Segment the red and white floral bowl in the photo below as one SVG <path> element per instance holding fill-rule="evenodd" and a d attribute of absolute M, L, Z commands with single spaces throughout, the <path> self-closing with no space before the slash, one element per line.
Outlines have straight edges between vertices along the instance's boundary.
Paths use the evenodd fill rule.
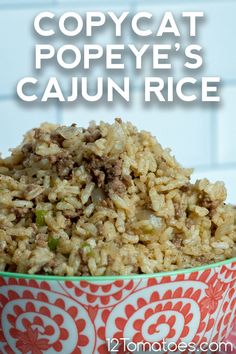
<path fill-rule="evenodd" d="M 116 352 L 119 343 L 119 353 L 132 351 L 135 343 L 160 343 L 164 341 L 168 343 L 195 343 L 198 347 L 202 343 L 222 342 L 227 339 L 236 321 L 236 258 L 216 264 L 187 270 L 151 275 L 145 275 L 114 277 L 69 277 L 35 276 L 7 273 L 0 273 L 0 353 L 14 354 L 23 353 L 41 354 L 61 353 L 65 354 L 80 353 L 90 354 L 95 353 L 108 353 L 109 348 Z"/>

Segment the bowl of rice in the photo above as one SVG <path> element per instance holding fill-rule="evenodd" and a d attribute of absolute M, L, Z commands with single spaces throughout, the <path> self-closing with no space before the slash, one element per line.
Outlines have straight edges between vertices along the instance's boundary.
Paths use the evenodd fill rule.
<path fill-rule="evenodd" d="M 157 351 L 161 348 L 170 353 L 179 346 L 183 349 L 199 353 L 211 343 L 220 343 L 227 338 L 236 320 L 236 210 L 234 206 L 225 203 L 226 190 L 222 182 L 211 183 L 206 179 L 190 182 L 192 170 L 179 165 L 168 149 L 163 149 L 156 139 L 147 132 L 137 130 L 132 124 L 116 119 L 113 124 L 93 122 L 86 128 L 59 126 L 46 123 L 26 134 L 21 145 L 11 151 L 11 156 L 0 160 L 0 353 L 92 353 Z"/>

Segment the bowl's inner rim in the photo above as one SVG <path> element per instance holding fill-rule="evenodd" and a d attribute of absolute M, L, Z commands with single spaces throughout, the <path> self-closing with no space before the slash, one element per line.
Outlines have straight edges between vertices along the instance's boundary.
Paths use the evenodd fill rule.
<path fill-rule="evenodd" d="M 53 280 L 60 281 L 87 281 L 91 282 L 98 281 L 113 281 L 120 280 L 139 279 L 154 278 L 152 277 L 158 278 L 166 276 L 174 276 L 182 274 L 187 274 L 195 272 L 203 271 L 209 269 L 220 267 L 224 265 L 228 265 L 235 262 L 236 263 L 236 257 L 219 262 L 208 264 L 196 267 L 163 272 L 148 274 L 138 274 L 122 275 L 114 276 L 110 275 L 104 276 L 58 276 L 54 275 L 32 274 L 27 274 L 7 272 L 0 272 L 0 277 L 9 277 L 17 279 L 21 278 L 28 279 L 40 280 L 49 281 Z M 235 265 L 235 271 L 236 269 L 236 264 Z"/>

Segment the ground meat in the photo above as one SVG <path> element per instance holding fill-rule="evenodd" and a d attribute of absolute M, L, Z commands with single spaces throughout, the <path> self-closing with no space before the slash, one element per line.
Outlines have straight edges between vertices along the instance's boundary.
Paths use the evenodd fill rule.
<path fill-rule="evenodd" d="M 96 181 L 99 188 L 103 187 L 105 183 L 105 177 L 106 177 L 104 172 L 98 169 L 96 169 L 92 172 L 94 172 L 94 176 L 95 176 L 97 180 Z"/>
<path fill-rule="evenodd" d="M 90 274 L 90 272 L 88 266 L 86 266 L 86 265 L 82 267 L 82 272 L 83 276 L 89 276 Z"/>
<path fill-rule="evenodd" d="M 218 207 L 221 202 L 217 200 L 212 201 L 208 195 L 204 193 L 202 193 L 199 195 L 198 202 L 199 206 L 207 208 L 209 211 L 210 215 L 212 215 L 217 207 Z"/>
<path fill-rule="evenodd" d="M 49 158 L 50 163 L 54 164 L 58 161 L 58 157 L 60 156 L 57 155 L 51 155 L 47 158 Z"/>
<path fill-rule="evenodd" d="M 110 209 L 114 209 L 114 204 L 112 200 L 108 198 L 106 199 L 101 201 L 101 205 L 104 207 L 106 207 Z"/>
<path fill-rule="evenodd" d="M 38 246 L 42 247 L 46 247 L 47 243 L 47 235 L 42 233 L 38 233 L 40 234 L 37 234 L 35 238 L 35 242 Z"/>
<path fill-rule="evenodd" d="M 172 242 L 176 247 L 176 248 L 180 248 L 182 245 L 182 236 L 177 234 L 173 237 Z"/>
<path fill-rule="evenodd" d="M 35 198 L 35 202 L 38 203 L 46 201 L 47 197 L 43 194 L 41 194 Z"/>
<path fill-rule="evenodd" d="M 114 176 L 119 176 L 117 177 L 121 176 L 122 172 L 122 160 L 117 160 L 114 165 L 113 167 L 114 171 L 113 169 L 112 174 L 114 174 Z M 111 174 L 111 171 L 110 172 Z"/>
<path fill-rule="evenodd" d="M 196 257 L 196 261 L 197 261 L 201 264 L 206 264 L 208 261 L 206 257 L 204 256 L 198 256 L 200 257 Z"/>
<path fill-rule="evenodd" d="M 189 182 L 188 184 L 186 184 L 180 188 L 181 191 L 185 193 L 189 192 L 191 190 L 191 186 Z"/>
<path fill-rule="evenodd" d="M 125 175 L 124 177 L 123 175 L 123 180 L 122 180 L 125 185 L 127 188 L 131 186 L 132 184 L 132 179 L 130 175 Z"/>
<path fill-rule="evenodd" d="M 102 158 L 93 155 L 87 163 L 86 165 L 89 172 L 93 177 L 94 182 L 96 183 L 98 187 L 103 189 L 106 192 L 112 192 L 120 194 L 126 191 L 127 185 L 130 180 L 127 176 L 123 177 L 122 174 L 122 159 L 112 160 L 104 157 Z"/>
<path fill-rule="evenodd" d="M 22 165 L 26 168 L 30 167 L 35 163 L 36 163 L 41 160 L 42 160 L 42 157 L 38 155 L 33 154 L 35 153 L 30 153 L 29 155 L 28 153 L 26 158 L 22 163 Z"/>
<path fill-rule="evenodd" d="M 49 157 L 51 164 L 54 165 L 56 172 L 60 178 L 68 178 L 74 166 L 74 162 L 75 164 L 73 157 L 70 155 L 59 154 L 57 155 L 53 155 Z"/>
<path fill-rule="evenodd" d="M 13 212 L 18 220 L 18 218 L 20 219 L 22 218 L 28 213 L 29 209 L 27 208 L 13 208 L 12 207 L 11 212 Z"/>
<path fill-rule="evenodd" d="M 104 228 L 102 223 L 100 223 L 96 225 L 98 232 L 98 234 L 99 236 L 104 235 Z"/>
<path fill-rule="evenodd" d="M 62 145 L 65 139 L 60 133 L 55 132 L 50 135 L 51 139 L 52 142 L 57 144 L 58 146 L 62 147 Z"/>
<path fill-rule="evenodd" d="M 55 259 L 51 259 L 48 263 L 48 267 L 53 268 L 56 266 L 56 262 Z"/>
<path fill-rule="evenodd" d="M 29 153 L 33 152 L 33 147 L 31 143 L 26 143 L 28 144 L 24 144 L 21 149 L 21 150 L 24 155 L 28 155 Z"/>
<path fill-rule="evenodd" d="M 40 139 L 43 134 L 44 136 L 44 133 L 42 129 L 38 128 L 37 128 L 35 129 L 34 130 L 34 138 L 38 140 L 39 139 Z"/>
<path fill-rule="evenodd" d="M 74 162 L 71 156 L 69 157 L 64 157 L 60 159 L 60 160 L 56 162 L 56 169 L 59 177 L 62 178 L 68 177 L 70 175 L 74 165 Z"/>
<path fill-rule="evenodd" d="M 126 186 L 123 182 L 122 180 L 121 180 L 117 177 L 115 177 L 114 180 L 108 183 L 108 187 L 109 191 L 111 191 L 117 194 L 120 194 L 126 191 Z"/>
<path fill-rule="evenodd" d="M 184 211 L 181 207 L 179 203 L 174 203 L 175 214 L 176 218 L 180 218 L 184 216 Z"/>
<path fill-rule="evenodd" d="M 94 143 L 94 142 L 102 137 L 101 133 L 99 128 L 95 127 L 96 128 L 90 127 L 89 127 L 84 136 L 84 141 L 87 143 Z"/>
<path fill-rule="evenodd" d="M 115 120 L 117 123 L 122 124 L 123 123 L 121 118 L 115 118 Z"/>
<path fill-rule="evenodd" d="M 11 212 L 15 214 L 16 220 L 14 221 L 18 222 L 20 221 L 24 218 L 25 219 L 33 217 L 33 214 L 32 210 L 31 210 L 27 208 L 11 208 Z"/>
<path fill-rule="evenodd" d="M 24 190 L 24 194 L 25 196 L 28 192 L 29 193 L 37 187 L 36 185 L 32 184 L 31 185 L 27 185 L 26 189 Z"/>
<path fill-rule="evenodd" d="M 187 218 L 186 221 L 186 226 L 188 229 L 192 229 L 191 228 L 195 223 L 193 222 L 195 221 L 189 218 Z"/>

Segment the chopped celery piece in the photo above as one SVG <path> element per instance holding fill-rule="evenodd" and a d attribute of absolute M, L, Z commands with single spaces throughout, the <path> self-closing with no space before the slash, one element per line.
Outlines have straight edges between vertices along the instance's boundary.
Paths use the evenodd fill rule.
<path fill-rule="evenodd" d="M 55 251 L 58 245 L 59 241 L 59 239 L 56 239 L 52 237 L 49 237 L 48 240 L 48 246 L 51 251 Z"/>
<path fill-rule="evenodd" d="M 81 244 L 81 248 L 86 248 L 87 247 L 91 248 L 90 244 L 86 242 L 85 242 Z"/>
<path fill-rule="evenodd" d="M 36 223 L 37 227 L 40 227 L 45 226 L 45 217 L 48 212 L 49 211 L 43 210 L 36 210 L 35 214 L 36 216 Z"/>

